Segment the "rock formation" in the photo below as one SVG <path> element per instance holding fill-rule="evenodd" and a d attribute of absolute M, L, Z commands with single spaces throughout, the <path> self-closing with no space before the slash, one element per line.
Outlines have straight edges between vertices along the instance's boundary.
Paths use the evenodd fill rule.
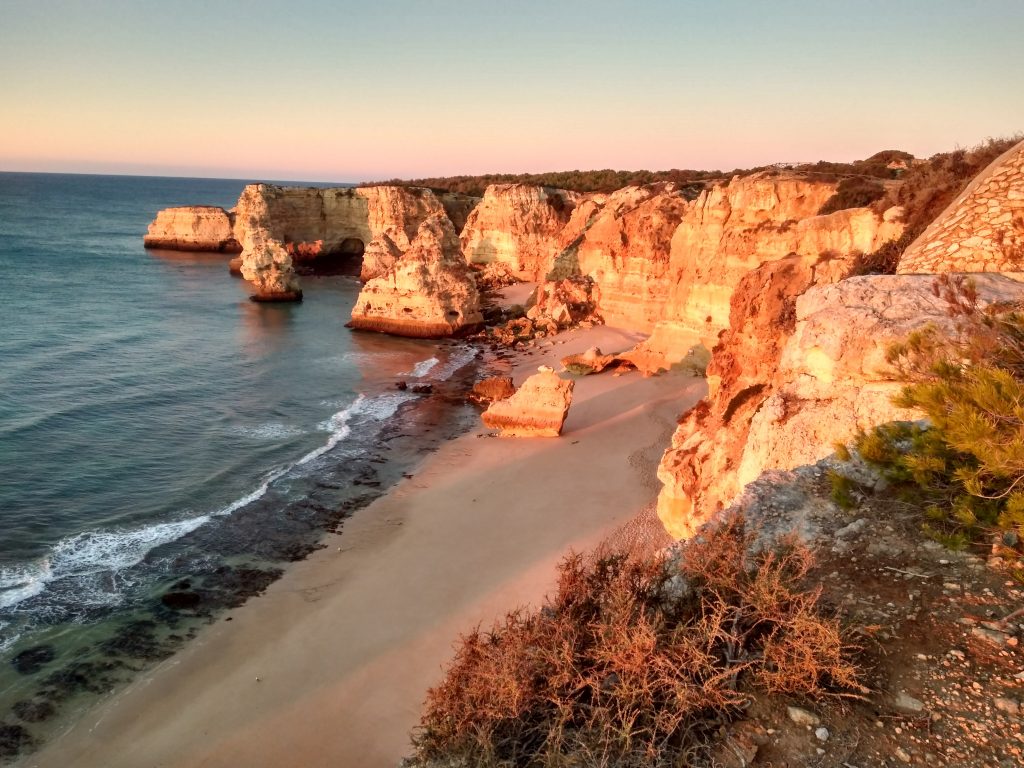
<path fill-rule="evenodd" d="M 252 285 L 254 292 L 250 298 L 258 302 L 277 302 L 300 301 L 302 297 L 302 291 L 293 266 L 292 256 L 278 240 L 266 236 L 258 230 L 245 232 L 243 244 L 243 254 L 240 269 L 242 277 Z"/>
<path fill-rule="evenodd" d="M 1024 140 L 998 158 L 971 182 L 961 195 L 906 249 L 899 262 L 898 272 L 902 274 L 932 274 L 942 272 L 1024 272 Z"/>
<path fill-rule="evenodd" d="M 673 280 L 664 318 L 684 323 L 699 336 L 711 340 L 729 324 L 731 293 L 744 275 L 763 264 L 795 254 L 814 259 L 845 257 L 856 252 L 868 253 L 902 233 L 902 225 L 898 221 L 898 209 L 879 217 L 868 208 L 850 209 L 819 217 L 816 213 L 835 191 L 836 184 L 762 173 L 733 179 L 729 184 L 712 187 L 691 204 L 672 238 L 671 257 Z"/>
<path fill-rule="evenodd" d="M 644 374 L 655 374 L 683 361 L 694 347 L 702 342 L 687 325 L 674 321 L 662 321 L 655 324 L 650 336 L 632 349 L 617 355 Z"/>
<path fill-rule="evenodd" d="M 186 251 L 204 251 L 238 253 L 242 248 L 235 236 L 233 216 L 223 208 L 211 206 L 187 206 L 161 210 L 150 225 L 144 238 L 144 247 Z"/>
<path fill-rule="evenodd" d="M 564 369 L 571 373 L 579 375 L 586 375 L 600 373 L 620 361 L 619 357 L 613 354 L 605 354 L 596 346 L 588 349 L 584 352 L 567 356 L 560 361 Z"/>
<path fill-rule="evenodd" d="M 609 325 L 650 332 L 657 321 L 666 317 L 668 296 L 674 281 L 670 259 L 672 238 L 689 205 L 683 196 L 673 190 L 637 200 L 645 190 L 630 187 L 631 199 L 615 196 L 596 213 L 580 238 L 558 257 L 562 270 L 568 261 L 573 262 L 577 273 L 591 277 L 598 286 L 600 313 Z"/>
<path fill-rule="evenodd" d="M 835 191 L 836 183 L 809 180 L 803 176 L 760 173 L 713 185 L 690 200 L 691 192 L 667 183 L 625 188 L 610 195 L 593 195 L 580 199 L 560 236 L 563 248 L 553 261 L 549 279 L 579 274 L 591 277 L 597 285 L 599 310 L 607 324 L 650 332 L 660 320 L 679 323 L 711 345 L 718 332 L 728 326 L 730 295 L 741 276 L 764 263 L 793 254 L 824 259 L 872 251 L 902 233 L 898 208 L 881 217 L 865 207 L 822 216 L 816 213 Z"/>
<path fill-rule="evenodd" d="M 552 261 L 559 249 L 559 237 L 581 195 L 563 190 L 518 184 L 500 184 L 489 186 L 480 202 L 469 215 L 461 235 L 462 248 L 467 260 L 473 264 L 505 263 L 520 280 L 534 281 L 542 279 L 551 268 Z"/>
<path fill-rule="evenodd" d="M 574 381 L 560 378 L 547 366 L 541 368 L 540 372 L 529 377 L 511 397 L 493 403 L 482 415 L 483 422 L 488 428 L 500 430 L 502 436 L 517 437 L 557 437 L 560 433 L 571 404 Z"/>
<path fill-rule="evenodd" d="M 469 398 L 472 402 L 482 405 L 487 405 L 491 403 L 509 398 L 515 393 L 515 387 L 512 378 L 507 376 L 495 376 L 486 378 L 476 383 L 472 388 Z"/>
<path fill-rule="evenodd" d="M 732 326 L 715 348 L 708 372 L 709 396 L 682 418 L 657 473 L 663 484 L 657 512 L 671 534 L 679 538 L 689 536 L 766 469 L 788 469 L 814 462 L 832 453 L 836 442 L 849 440 L 857 431 L 887 421 L 915 418 L 916 414 L 896 408 L 889 399 L 901 386 L 897 375 L 885 361 L 886 347 L 927 324 L 950 328 L 945 304 L 932 293 L 932 277 L 877 275 L 834 281 L 835 275 L 816 275 L 807 260 L 793 257 L 764 265 L 743 279 L 734 295 Z M 1002 276 L 990 275 L 978 280 L 982 301 L 1024 301 L 1024 286 Z"/>
<path fill-rule="evenodd" d="M 409 248 L 384 275 L 370 280 L 364 286 L 352 310 L 351 327 L 413 337 L 432 338 L 451 336 L 463 330 L 469 330 L 481 324 L 480 299 L 470 269 L 461 256 L 455 232 L 448 218 L 442 213 L 432 216 L 423 222 Z"/>

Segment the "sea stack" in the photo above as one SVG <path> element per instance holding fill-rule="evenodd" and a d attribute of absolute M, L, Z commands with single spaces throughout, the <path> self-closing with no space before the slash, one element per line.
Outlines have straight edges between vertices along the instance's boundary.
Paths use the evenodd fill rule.
<path fill-rule="evenodd" d="M 230 213 L 221 207 L 200 205 L 169 208 L 161 210 L 150 224 L 143 244 L 147 248 L 187 251 L 203 251 L 237 253 L 242 250 L 233 230 L 234 221 Z"/>
<path fill-rule="evenodd" d="M 428 338 L 446 337 L 478 327 L 483 321 L 480 309 L 480 298 L 470 269 L 462 258 L 457 238 L 450 220 L 444 214 L 435 214 L 421 224 L 409 248 L 382 276 L 369 280 L 361 291 L 352 311 L 351 327 L 409 337 Z"/>

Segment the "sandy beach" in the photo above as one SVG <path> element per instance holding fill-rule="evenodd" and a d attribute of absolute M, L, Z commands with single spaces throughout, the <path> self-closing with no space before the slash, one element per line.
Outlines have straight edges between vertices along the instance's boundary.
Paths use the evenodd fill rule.
<path fill-rule="evenodd" d="M 679 414 L 705 393 L 705 381 L 677 372 L 647 379 L 634 372 L 616 377 L 608 373 L 579 379 L 562 438 L 523 440 L 492 438 L 482 426 L 448 443 L 426 459 L 409 478 L 346 522 L 342 534 L 327 537 L 327 547 L 291 569 L 264 594 L 211 625 L 176 655 L 88 712 L 71 730 L 25 761 L 24 765 L 122 768 L 245 766 L 395 766 L 408 751 L 408 733 L 416 725 L 425 691 L 439 680 L 458 635 L 479 623 L 487 625 L 515 606 L 537 603 L 554 584 L 554 566 L 568 549 L 587 549 L 613 532 L 657 544 L 663 541 L 652 510 L 658 487 L 654 472 Z M 565 333 L 556 343 L 519 356 L 513 372 L 517 385 L 541 363 L 559 368 L 558 359 L 596 344 L 611 352 L 631 347 L 638 335 L 602 327 Z"/>

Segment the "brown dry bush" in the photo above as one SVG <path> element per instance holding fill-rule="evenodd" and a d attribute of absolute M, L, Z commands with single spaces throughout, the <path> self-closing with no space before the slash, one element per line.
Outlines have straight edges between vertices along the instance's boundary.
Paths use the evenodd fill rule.
<path fill-rule="evenodd" d="M 681 557 L 634 557 L 606 549 L 587 557 L 573 553 L 560 564 L 557 591 L 538 612 L 513 611 L 486 633 L 478 629 L 462 638 L 444 681 L 429 692 L 421 724 L 415 733 L 413 765 L 482 766 L 650 766 L 690 764 L 713 731 L 741 711 L 753 691 L 811 696 L 851 689 L 857 681 L 848 646 L 837 622 L 824 616 L 818 605 L 819 591 L 801 585 L 812 563 L 808 550 L 795 544 L 779 552 L 755 553 L 738 517 L 685 546 Z"/>

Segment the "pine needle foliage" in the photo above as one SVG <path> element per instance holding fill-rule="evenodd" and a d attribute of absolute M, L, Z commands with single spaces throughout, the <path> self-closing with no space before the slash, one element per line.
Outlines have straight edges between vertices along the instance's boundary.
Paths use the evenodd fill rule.
<path fill-rule="evenodd" d="M 1005 543 L 1016 546 L 1024 535 L 1024 315 L 1012 307 L 993 305 L 982 308 L 974 282 L 961 276 L 942 276 L 935 281 L 934 292 L 946 301 L 955 332 L 949 336 L 931 325 L 890 348 L 887 359 L 910 381 L 894 401 L 898 406 L 922 410 L 928 424 L 885 424 L 855 439 L 859 454 L 903 487 L 915 486 L 926 506 L 926 531 L 952 545 L 960 546 L 1000 530 Z"/>
<path fill-rule="evenodd" d="M 413 738 L 415 753 L 408 765 L 521 767 L 691 765 L 709 734 L 742 710 L 751 689 L 780 694 L 815 695 L 848 690 L 856 685 L 857 670 L 849 659 L 851 648 L 837 621 L 824 615 L 818 604 L 820 590 L 804 584 L 813 559 L 805 548 L 793 545 L 780 552 L 754 554 L 741 520 L 733 519 L 687 546 L 681 558 L 627 556 L 619 551 L 600 551 L 589 558 L 572 554 L 561 563 L 557 590 L 539 611 L 514 610 L 487 632 L 478 629 L 463 637 L 444 680 L 430 691 L 420 726 Z"/>

